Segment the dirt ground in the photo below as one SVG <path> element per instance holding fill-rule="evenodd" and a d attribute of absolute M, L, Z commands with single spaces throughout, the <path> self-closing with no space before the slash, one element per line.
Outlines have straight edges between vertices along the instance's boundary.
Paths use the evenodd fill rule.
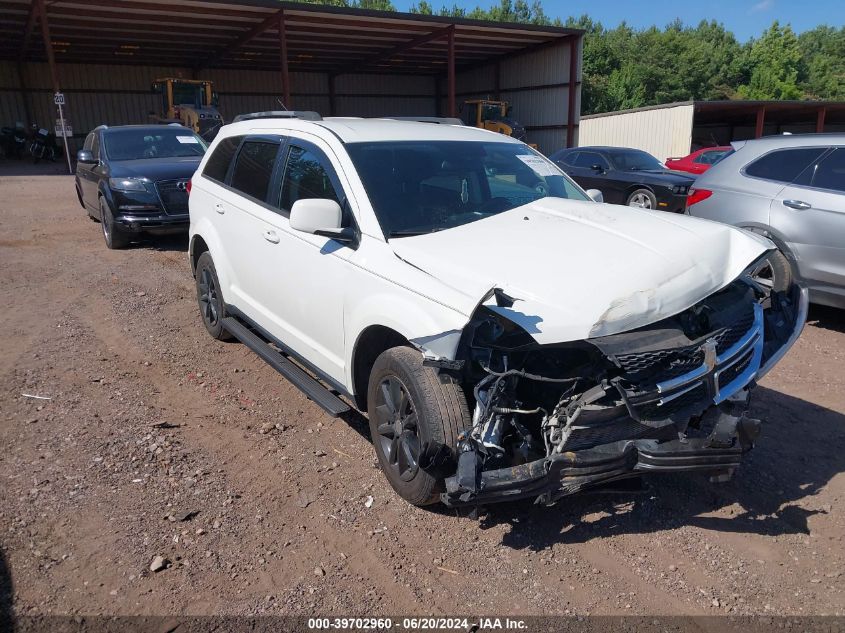
<path fill-rule="evenodd" d="M 121 253 L 106 251 L 99 225 L 89 220 L 76 202 L 72 176 L 16 175 L 0 175 L 0 302 L 5 330 L 0 365 L 0 586 L 7 585 L 0 606 L 17 614 L 342 614 L 346 615 L 413 614 L 845 614 L 845 364 L 845 312 L 814 307 L 808 327 L 790 354 L 757 388 L 754 413 L 765 421 L 764 434 L 732 482 L 718 485 L 696 476 L 657 476 L 645 480 L 645 491 L 635 495 L 582 495 L 547 508 L 524 503 L 495 507 L 477 521 L 443 509 L 414 509 L 395 496 L 378 470 L 363 416 L 330 419 L 244 346 L 211 340 L 199 320 L 184 239 L 149 240 Z M 149 571 L 157 555 L 170 561 L 162 572 Z"/>

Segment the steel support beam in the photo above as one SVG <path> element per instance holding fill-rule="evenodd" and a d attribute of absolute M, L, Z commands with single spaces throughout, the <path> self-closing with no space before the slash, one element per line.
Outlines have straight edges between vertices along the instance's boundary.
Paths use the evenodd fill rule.
<path fill-rule="evenodd" d="M 455 63 L 455 33 L 454 26 L 450 26 L 448 33 L 448 61 L 447 80 L 448 106 L 447 111 L 449 117 L 457 117 Z"/>
<path fill-rule="evenodd" d="M 56 66 L 55 59 L 44 0 L 33 0 L 38 6 L 38 12 L 40 19 L 41 30 L 45 48 L 54 93 L 60 92 L 60 85 L 58 73 Z"/>
<path fill-rule="evenodd" d="M 24 61 L 31 37 L 33 33 L 39 10 L 39 2 L 34 0 L 30 6 L 29 12 L 24 30 L 24 34 L 18 57 L 18 63 L 20 64 Z"/>
<path fill-rule="evenodd" d="M 277 23 L 285 11 L 281 10 L 273 14 L 236 39 L 233 43 L 220 50 L 216 53 L 208 57 L 202 64 L 196 67 L 198 72 L 206 68 L 211 67 L 227 55 L 240 48 L 262 34 Z"/>
<path fill-rule="evenodd" d="M 279 48 L 280 54 L 283 103 L 284 107 L 288 109 L 293 109 L 293 105 L 291 100 L 290 79 L 288 60 L 288 56 L 287 39 L 284 10 L 281 10 L 278 19 L 278 26 Z"/>
<path fill-rule="evenodd" d="M 573 147 L 575 142 L 575 112 L 577 105 L 578 77 L 578 55 L 580 35 L 571 35 L 570 42 L 569 78 L 567 91 L 568 95 L 568 104 L 566 134 L 566 147 Z"/>
<path fill-rule="evenodd" d="M 450 26 L 432 32 L 421 35 L 413 39 L 371 56 L 359 61 L 351 63 L 338 70 L 336 74 L 348 74 L 382 62 L 388 61 L 392 58 L 398 55 L 414 49 L 422 45 L 447 37 L 450 33 L 454 33 L 454 27 Z"/>
<path fill-rule="evenodd" d="M 763 135 L 765 119 L 765 114 L 766 110 L 765 106 L 760 106 L 756 113 L 755 138 L 761 138 Z"/>
<path fill-rule="evenodd" d="M 336 87 L 335 83 L 336 79 L 336 75 L 332 73 L 328 77 L 328 87 L 329 109 L 329 116 L 337 116 L 336 99 Z"/>
<path fill-rule="evenodd" d="M 818 133 L 824 132 L 826 113 L 826 107 L 822 106 L 817 112 L 816 131 Z"/>

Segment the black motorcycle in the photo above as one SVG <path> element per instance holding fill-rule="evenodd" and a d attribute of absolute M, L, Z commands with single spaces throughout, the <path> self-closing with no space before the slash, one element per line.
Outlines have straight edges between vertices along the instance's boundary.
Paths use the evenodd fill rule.
<path fill-rule="evenodd" d="M 47 160 L 51 162 L 55 162 L 57 155 L 55 139 L 55 134 L 43 128 L 39 128 L 34 133 L 33 138 L 29 146 L 29 151 L 33 158 L 36 164 L 41 160 Z"/>

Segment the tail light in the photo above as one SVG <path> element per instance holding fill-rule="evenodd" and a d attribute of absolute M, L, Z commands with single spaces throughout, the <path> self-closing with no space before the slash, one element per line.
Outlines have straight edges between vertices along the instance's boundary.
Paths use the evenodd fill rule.
<path fill-rule="evenodd" d="M 704 189 L 690 188 L 688 194 L 686 204 L 687 208 L 688 208 L 712 196 L 713 192 L 710 190 Z"/>
<path fill-rule="evenodd" d="M 190 195 L 192 186 L 192 181 L 189 179 L 185 184 L 185 189 L 188 195 Z"/>

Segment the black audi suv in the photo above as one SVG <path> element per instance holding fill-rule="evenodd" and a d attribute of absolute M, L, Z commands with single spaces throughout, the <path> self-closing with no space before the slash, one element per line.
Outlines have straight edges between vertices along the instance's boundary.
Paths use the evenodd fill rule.
<path fill-rule="evenodd" d="M 655 157 L 643 151 L 629 148 L 596 146 L 565 149 L 553 154 L 549 157 L 584 189 L 597 189 L 601 191 L 605 202 L 635 207 L 681 213 L 685 210 L 688 191 L 695 179 L 688 174 L 683 174 L 666 169 Z"/>
<path fill-rule="evenodd" d="M 189 128 L 172 125 L 99 126 L 87 136 L 82 150 L 77 153 L 76 190 L 80 203 L 91 218 L 101 222 L 103 235 L 108 249 L 125 248 L 134 237 L 141 233 L 161 234 L 187 231 L 189 226 L 188 201 L 190 181 L 207 147 L 204 141 Z"/>

